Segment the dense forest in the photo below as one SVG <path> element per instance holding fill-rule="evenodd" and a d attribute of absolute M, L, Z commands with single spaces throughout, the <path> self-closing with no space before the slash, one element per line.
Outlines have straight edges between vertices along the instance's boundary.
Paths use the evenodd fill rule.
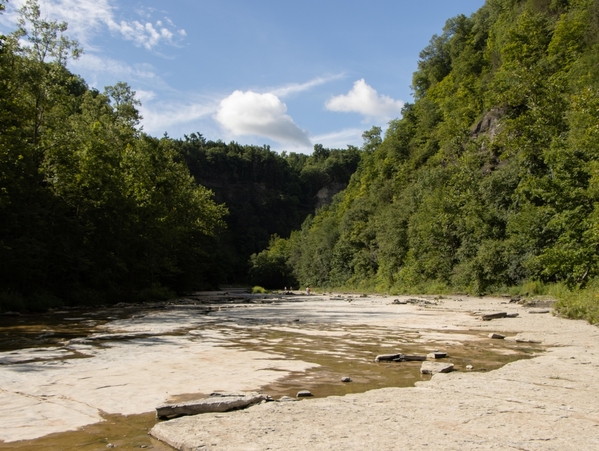
<path fill-rule="evenodd" d="M 100 92 L 66 69 L 69 59 L 77 58 L 82 51 L 77 42 L 66 37 L 67 24 L 42 19 L 37 1 L 28 0 L 23 7 L 18 30 L 0 40 L 0 310 L 41 310 L 54 306 L 168 298 L 186 290 L 216 288 L 219 284 L 248 283 L 249 255 L 267 246 L 271 235 L 288 236 L 318 204 L 320 191 L 325 187 L 339 191 L 346 186 L 360 159 L 360 150 L 350 147 L 344 150 L 326 149 L 317 144 L 313 155 L 279 154 L 267 148 L 207 141 L 198 133 L 182 139 L 154 138 L 142 132 L 135 94 L 126 83 L 118 83 Z M 0 14 L 6 1 L 0 0 Z"/>
<path fill-rule="evenodd" d="M 471 17 L 459 16 L 448 20 L 442 34 L 434 36 L 422 52 L 413 80 L 414 102 L 405 106 L 402 117 L 391 122 L 383 138 L 374 130 L 367 134 L 362 160 L 347 189 L 330 205 L 311 217 L 288 239 L 273 239 L 268 249 L 253 258 L 254 270 L 279 265 L 281 273 L 292 273 L 300 284 L 327 288 L 340 287 L 394 292 L 423 291 L 506 292 L 519 285 L 532 293 L 551 283 L 565 292 L 579 296 L 577 289 L 587 287 L 588 306 L 594 313 L 572 312 L 599 321 L 596 292 L 599 264 L 599 0 L 490 0 Z"/>

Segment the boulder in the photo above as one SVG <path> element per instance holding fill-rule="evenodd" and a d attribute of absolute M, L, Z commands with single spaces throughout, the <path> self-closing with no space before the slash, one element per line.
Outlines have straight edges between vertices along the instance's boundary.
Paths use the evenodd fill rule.
<path fill-rule="evenodd" d="M 351 378 L 347 376 L 345 376 L 341 378 L 341 382 L 352 382 Z"/>
<path fill-rule="evenodd" d="M 454 365 L 451 363 L 446 363 L 426 361 L 423 362 L 420 370 L 421 374 L 431 374 L 431 375 L 439 373 L 447 373 L 453 371 Z"/>
<path fill-rule="evenodd" d="M 156 407 L 156 417 L 159 419 L 166 419 L 170 417 L 185 415 L 193 415 L 214 412 L 224 412 L 243 408 L 265 401 L 270 400 L 269 396 L 252 392 L 251 394 L 214 394 L 207 398 L 172 404 L 167 404 Z"/>

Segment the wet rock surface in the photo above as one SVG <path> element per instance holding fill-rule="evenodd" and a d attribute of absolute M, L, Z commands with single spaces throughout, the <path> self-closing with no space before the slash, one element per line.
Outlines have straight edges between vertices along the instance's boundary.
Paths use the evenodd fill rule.
<path fill-rule="evenodd" d="M 0 364 L 0 415 L 7 419 L 0 431 L 1 449 L 59 449 L 69 448 L 44 446 L 53 440 L 63 444 L 75 431 L 24 443 L 15 441 L 86 426 L 83 431 L 96 428 L 111 430 L 110 415 L 133 415 L 117 421 L 120 431 L 139 414 L 152 411 L 157 405 L 182 403 L 214 391 L 237 393 L 259 390 L 276 398 L 287 396 L 294 400 L 298 390 L 308 389 L 315 397 L 296 403 L 271 403 L 253 406 L 238 412 L 201 414 L 224 422 L 240 414 L 252 416 L 254 411 L 269 405 L 290 406 L 319 402 L 329 395 L 348 395 L 388 386 L 409 387 L 422 378 L 419 371 L 422 361 L 413 361 L 374 363 L 372 357 L 384 351 L 422 357 L 436 350 L 446 351 L 457 372 L 450 375 L 435 375 L 429 384 L 441 376 L 450 377 L 473 366 L 468 376 L 478 376 L 541 350 L 537 342 L 546 340 L 528 329 L 529 325 L 557 319 L 549 315 L 526 315 L 526 322 L 519 321 L 510 339 L 492 342 L 487 338 L 489 325 L 470 315 L 474 311 L 496 311 L 494 300 L 426 299 L 394 306 L 384 297 L 343 294 L 344 302 L 320 296 L 250 296 L 228 292 L 224 295 L 194 294 L 183 300 L 134 311 L 124 306 L 102 312 L 87 311 L 56 314 L 56 321 L 35 326 L 18 326 L 27 331 L 27 346 L 16 346 L 0 354 L 0 358 L 22 354 L 23 358 Z M 312 449 L 313 442 L 297 445 L 293 434 L 286 446 L 273 434 L 272 441 L 258 449 Z M 218 428 L 211 431 L 224 449 L 248 449 Z M 140 442 L 124 442 L 124 432 L 115 437 L 104 431 L 103 436 L 120 449 L 140 449 Z M 100 449 L 95 441 L 77 441 L 91 444 L 76 449 L 87 450 Z M 522 305 L 508 305 L 507 314 L 522 311 Z M 144 420 L 147 428 L 153 425 L 153 412 Z M 353 377 L 350 385 L 340 379 L 349 373 Z M 160 450 L 158 442 L 141 442 Z M 63 318 L 86 318 L 74 322 Z M 516 326 L 514 320 L 505 329 Z"/>
<path fill-rule="evenodd" d="M 420 450 L 424 449 L 487 450 L 533 450 L 537 451 L 599 449 L 599 381 L 593 376 L 599 368 L 599 329 L 580 321 L 572 321 L 545 315 L 530 315 L 525 322 L 502 324 L 504 330 L 514 336 L 514 342 L 525 340 L 546 343 L 550 350 L 532 359 L 518 360 L 493 371 L 476 372 L 477 365 L 467 364 L 465 370 L 435 375 L 428 381 L 416 383 L 416 387 L 381 389 L 338 397 L 319 398 L 297 403 L 271 403 L 252 407 L 243 413 L 232 413 L 220 417 L 209 415 L 183 418 L 156 425 L 151 432 L 177 449 L 335 450 L 391 449 Z M 488 332 L 489 324 L 458 319 L 457 323 Z M 491 307 L 478 301 L 470 302 L 470 310 Z M 489 305 L 499 301 L 484 299 Z M 429 361 L 422 364 L 435 364 L 440 362 Z M 452 302 L 450 308 L 457 308 L 457 304 Z"/>

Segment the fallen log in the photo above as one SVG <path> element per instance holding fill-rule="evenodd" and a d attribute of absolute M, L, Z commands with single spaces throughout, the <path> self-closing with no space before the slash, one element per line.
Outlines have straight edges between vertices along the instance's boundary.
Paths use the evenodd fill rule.
<path fill-rule="evenodd" d="M 185 415 L 193 415 L 214 412 L 224 412 L 243 408 L 265 401 L 270 400 L 270 396 L 256 393 L 251 394 L 227 395 L 222 396 L 218 395 L 203 399 L 189 401 L 181 403 L 171 404 L 167 404 L 156 407 L 156 419 L 167 419 L 171 417 Z"/>

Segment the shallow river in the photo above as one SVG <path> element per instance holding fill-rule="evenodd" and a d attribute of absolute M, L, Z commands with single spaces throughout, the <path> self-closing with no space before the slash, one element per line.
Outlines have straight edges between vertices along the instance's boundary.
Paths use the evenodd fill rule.
<path fill-rule="evenodd" d="M 539 346 L 504 340 L 491 340 L 482 332 L 449 325 L 459 323 L 458 314 L 442 311 L 442 301 L 419 305 L 392 305 L 392 299 L 350 296 L 253 296 L 230 294 L 222 296 L 204 295 L 151 308 L 121 306 L 109 309 L 56 311 L 48 315 L 0 317 L 0 406 L 1 418 L 10 418 L 0 430 L 0 450 L 94 450 L 115 447 L 126 450 L 141 449 L 167 450 L 171 448 L 149 437 L 146 433 L 156 422 L 152 408 L 162 403 L 205 397 L 213 391 L 261 391 L 276 399 L 285 395 L 294 397 L 299 390 L 309 390 L 317 397 L 355 393 L 389 386 L 409 386 L 428 377 L 419 374 L 421 362 L 374 362 L 375 355 L 389 353 L 424 355 L 435 350 L 446 352 L 456 371 L 488 371 L 541 351 Z M 343 376 L 351 376 L 351 383 L 340 382 Z"/>

